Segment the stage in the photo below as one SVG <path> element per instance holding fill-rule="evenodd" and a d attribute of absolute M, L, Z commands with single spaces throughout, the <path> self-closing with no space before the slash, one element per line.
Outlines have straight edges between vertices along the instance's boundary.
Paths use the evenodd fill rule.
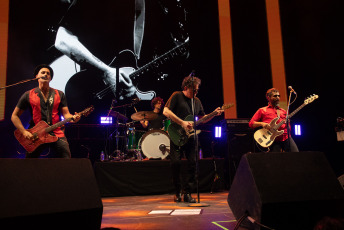
<path fill-rule="evenodd" d="M 2 194 L 0 198 L 0 226 L 11 226 L 16 229 L 31 227 L 38 229 L 173 229 L 221 229 L 229 230 L 249 228 L 248 218 L 242 218 L 247 221 L 239 228 L 235 227 L 247 209 L 253 219 L 271 227 L 279 226 L 275 229 L 312 229 L 318 220 L 326 216 L 342 216 L 344 212 L 344 191 L 321 152 L 302 152 L 300 153 L 288 153 L 248 154 L 243 157 L 234 180 L 228 192 L 224 187 L 223 159 L 215 159 L 217 174 L 214 172 L 214 159 L 203 159 L 199 160 L 200 172 L 200 197 L 195 191 L 191 194 L 200 202 L 191 207 L 189 203 L 176 203 L 172 200 L 174 194 L 170 174 L 169 160 L 154 160 L 127 162 L 96 162 L 93 166 L 89 159 L 0 159 L 1 188 Z M 184 159 L 181 166 L 185 170 L 186 163 Z"/>
<path fill-rule="evenodd" d="M 228 191 L 211 193 L 200 193 L 200 204 L 206 204 L 210 206 L 206 207 L 188 207 L 188 203 L 177 203 L 173 202 L 173 195 L 166 194 L 160 195 L 139 196 L 113 197 L 102 198 L 103 206 L 103 215 L 101 225 L 102 229 L 119 229 L 123 230 L 130 229 L 156 229 L 173 230 L 177 229 L 184 230 L 196 229 L 219 230 L 233 230 L 237 222 L 236 221 L 227 203 Z M 198 215 L 195 209 L 201 209 Z M 155 210 L 157 214 L 148 214 Z M 193 194 L 193 197 L 197 198 L 197 194 Z"/>

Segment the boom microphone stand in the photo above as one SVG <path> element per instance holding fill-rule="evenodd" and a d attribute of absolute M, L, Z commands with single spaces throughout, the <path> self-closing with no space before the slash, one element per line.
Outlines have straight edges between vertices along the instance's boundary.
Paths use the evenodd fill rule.
<path fill-rule="evenodd" d="M 196 92 L 195 88 L 194 79 L 195 71 L 193 70 L 191 74 L 190 73 L 193 89 L 192 108 L 193 121 L 194 137 L 195 144 L 194 148 L 196 161 L 196 167 L 195 171 L 197 195 L 197 203 L 191 204 L 190 204 L 187 206 L 194 207 L 207 207 L 211 205 L 200 203 L 199 184 L 199 161 L 198 146 L 199 146 L 198 142 L 197 129 L 196 125 L 195 102 L 195 92 Z"/>
<path fill-rule="evenodd" d="M 7 86 L 1 87 L 0 86 L 0 90 L 1 90 L 14 86 L 24 83 L 40 79 L 42 78 L 44 79 L 47 77 L 38 77 L 40 78 L 35 78 L 24 80 L 18 82 Z"/>
<path fill-rule="evenodd" d="M 291 152 L 290 135 L 290 129 L 289 114 L 289 110 L 291 97 L 292 93 L 296 94 L 296 93 L 292 87 L 293 86 L 289 86 L 288 88 L 290 91 L 289 95 L 287 108 L 286 119 L 287 130 L 288 142 L 288 148 L 290 152 Z M 292 102 L 293 103 L 295 100 Z"/>

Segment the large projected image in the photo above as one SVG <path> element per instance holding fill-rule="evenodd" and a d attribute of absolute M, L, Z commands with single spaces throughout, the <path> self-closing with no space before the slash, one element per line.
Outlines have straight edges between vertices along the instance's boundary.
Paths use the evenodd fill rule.
<path fill-rule="evenodd" d="M 123 100 L 127 98 L 138 98 L 142 100 L 151 100 L 156 96 L 159 85 L 153 80 L 165 80 L 169 74 L 163 68 L 170 64 L 174 65 L 178 58 L 187 58 L 188 50 L 188 34 L 186 28 L 186 10 L 181 2 L 173 4 L 162 1 L 152 1 L 148 4 L 143 0 L 137 0 L 130 3 L 118 1 L 103 1 L 97 4 L 90 1 L 72 1 L 56 27 L 55 48 L 64 55 L 52 61 L 51 65 L 54 69 L 61 70 L 55 81 L 51 81 L 52 86 L 65 92 L 71 109 L 79 110 L 86 106 L 83 102 L 88 103 L 110 99 Z M 146 40 L 146 37 L 152 37 L 152 33 L 160 42 Z M 148 44 L 149 50 L 142 48 Z M 165 20 L 163 24 L 153 22 L 161 22 Z M 149 43 L 154 43 L 153 48 Z"/>
<path fill-rule="evenodd" d="M 10 7 L 10 27 L 18 38 L 25 34 L 27 40 L 19 44 L 11 43 L 13 57 L 21 45 L 34 57 L 24 60 L 34 66 L 41 63 L 49 64 L 54 69 L 54 77 L 50 84 L 50 87 L 63 91 L 66 95 L 70 111 L 80 111 L 92 104 L 100 111 L 108 109 L 112 102 L 127 103 L 134 99 L 149 101 L 157 96 L 167 99 L 174 90 L 179 90 L 182 78 L 186 75 L 183 68 L 190 57 L 190 37 L 188 29 L 188 5 L 182 1 L 148 0 L 119 0 L 115 1 L 107 0 L 96 3 L 94 1 L 64 0 L 48 2 L 44 1 L 37 1 L 30 3 L 23 3 L 16 0 L 12 0 Z M 27 6 L 39 12 L 49 9 L 49 14 L 34 14 L 30 19 L 30 24 L 25 19 Z M 14 62 L 10 55 L 9 71 Z M 188 73 L 193 67 L 185 67 Z"/>

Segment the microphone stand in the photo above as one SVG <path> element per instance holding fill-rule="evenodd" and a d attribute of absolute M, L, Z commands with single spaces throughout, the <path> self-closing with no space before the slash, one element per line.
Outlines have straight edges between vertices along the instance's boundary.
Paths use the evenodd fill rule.
<path fill-rule="evenodd" d="M 290 91 L 288 101 L 287 107 L 286 118 L 287 132 L 288 140 L 288 144 L 289 152 L 291 152 L 290 138 L 290 134 L 289 119 L 289 112 L 290 102 L 291 96 L 293 91 L 291 89 Z"/>
<path fill-rule="evenodd" d="M 195 107 L 196 103 L 195 102 L 195 92 L 194 75 L 195 75 L 193 70 L 192 72 L 190 75 L 191 75 L 193 89 L 192 108 L 193 106 L 192 112 L 193 117 L 194 141 L 195 141 L 194 146 L 196 164 L 195 175 L 196 182 L 197 198 L 197 203 L 190 204 L 187 206 L 192 207 L 207 207 L 211 205 L 200 203 L 199 183 L 199 158 L 198 145 L 199 147 L 197 132 L 196 120 Z"/>
<path fill-rule="evenodd" d="M 0 90 L 1 90 L 14 86 L 24 83 L 36 80 L 43 78 L 46 78 L 44 77 L 38 77 L 40 78 L 35 78 L 24 80 L 18 82 L 7 86 L 1 87 L 0 86 Z"/>

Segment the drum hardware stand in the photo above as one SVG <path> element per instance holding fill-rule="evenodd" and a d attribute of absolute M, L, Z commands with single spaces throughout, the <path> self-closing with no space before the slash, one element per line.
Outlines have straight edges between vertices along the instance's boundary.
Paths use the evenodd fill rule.
<path fill-rule="evenodd" d="M 114 151 L 115 155 L 117 159 L 122 160 L 124 159 L 124 154 L 119 148 L 119 130 L 118 132 L 119 126 L 119 122 L 117 118 L 116 120 L 115 130 L 110 136 L 110 137 L 115 133 L 116 149 Z"/>
<path fill-rule="evenodd" d="M 141 100 L 138 98 L 134 98 L 136 99 L 132 99 L 132 101 L 133 102 L 122 105 L 113 107 L 111 107 L 111 109 L 124 108 L 124 116 L 127 117 L 127 108 L 129 107 L 133 107 L 135 109 L 136 113 L 137 111 L 134 105 L 138 103 Z M 125 140 L 125 150 L 127 153 L 128 149 L 128 124 L 135 123 L 133 122 L 129 122 L 127 123 L 126 123 Z M 123 153 L 123 162 L 125 159 L 124 160 L 126 153 Z M 140 156 L 141 158 L 142 160 L 142 156 Z M 122 153 L 121 151 L 120 153 Z"/>
<path fill-rule="evenodd" d="M 190 204 L 187 206 L 192 207 L 206 207 L 211 206 L 208 204 L 200 203 L 199 182 L 199 159 L 198 148 L 199 144 L 198 143 L 197 128 L 195 124 L 196 124 L 195 105 L 195 86 L 194 81 L 195 71 L 193 70 L 190 75 L 192 79 L 193 92 L 192 105 L 193 120 L 194 138 L 195 144 L 194 148 L 196 160 L 195 179 L 196 179 L 197 199 L 197 203 Z"/>

